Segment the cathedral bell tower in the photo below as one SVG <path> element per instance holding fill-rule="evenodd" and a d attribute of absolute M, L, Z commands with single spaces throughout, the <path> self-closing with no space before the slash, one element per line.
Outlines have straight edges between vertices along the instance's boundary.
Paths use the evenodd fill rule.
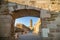
<path fill-rule="evenodd" d="M 30 21 L 30 28 L 32 31 L 32 18 Z"/>

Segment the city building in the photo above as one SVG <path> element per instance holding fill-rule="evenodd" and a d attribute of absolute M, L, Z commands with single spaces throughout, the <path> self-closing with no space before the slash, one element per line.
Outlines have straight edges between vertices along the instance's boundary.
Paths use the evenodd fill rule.
<path fill-rule="evenodd" d="M 34 28 L 33 33 L 39 34 L 41 26 L 41 22 L 40 17 L 37 22 L 35 24 L 33 30 Z"/>
<path fill-rule="evenodd" d="M 17 24 L 16 23 L 16 27 L 22 29 L 20 30 L 24 30 L 20 33 L 24 34 L 27 34 L 30 30 L 28 27 L 23 24 L 19 24 L 21 23 Z"/>
<path fill-rule="evenodd" d="M 30 23 L 29 29 L 30 28 L 32 31 L 33 27 L 33 22 L 31 18 Z"/>

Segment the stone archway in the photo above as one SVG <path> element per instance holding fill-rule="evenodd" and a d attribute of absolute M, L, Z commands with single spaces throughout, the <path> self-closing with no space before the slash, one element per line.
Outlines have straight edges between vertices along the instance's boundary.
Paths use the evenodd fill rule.
<path fill-rule="evenodd" d="M 19 18 L 19 17 L 21 18 L 21 17 L 25 17 L 25 16 L 34 16 L 34 17 L 38 17 L 38 18 L 41 16 L 41 18 L 45 17 L 46 15 L 43 15 L 45 13 L 46 13 L 44 9 L 44 13 L 43 13 L 43 9 L 40 14 L 40 10 L 36 10 L 36 9 L 20 9 L 20 10 L 14 10 L 14 11 L 13 10 L 11 14 L 10 13 L 7 13 L 7 14 L 1 14 L 0 17 L 1 20 L 0 21 L 2 22 L 0 24 L 2 23 L 3 25 L 5 25 L 9 23 L 10 26 L 8 27 L 7 25 L 8 28 L 11 29 L 9 30 L 10 33 L 9 33 L 9 35 L 5 35 L 5 34 L 8 34 L 7 32 L 9 31 L 6 31 L 5 33 L 3 33 L 4 31 L 3 30 L 5 29 L 4 26 L 1 26 L 3 29 L 0 29 L 0 32 L 1 34 L 0 34 L 2 38 L 5 35 L 5 37 L 4 37 L 5 39 L 4 40 L 9 37 L 10 39 L 13 40 L 14 37 L 14 22 L 16 18 Z M 8 21 L 7 20 L 10 20 L 10 22 Z M 6 21 L 3 21 L 3 20 L 6 20 Z M 7 27 L 6 30 L 8 30 Z M 10 17 L 7 17 L 10 16 Z M 6 24 L 3 23 L 6 23 Z M 1 15 L 3 15 L 1 16 Z M 5 16 L 3 17 L 3 16 Z M 5 37 L 7 37 L 5 38 Z M 42 13 L 43 13 L 43 14 Z M 5 19 L 6 18 L 6 19 Z M 43 21 L 44 21 L 44 20 Z M 6 26 L 5 26 L 6 27 Z M 10 27 L 10 28 L 9 27 Z M 3 33 L 3 34 L 2 34 Z M 1 34 L 2 34 L 2 35 Z M 4 35 L 3 35 L 4 34 Z M 11 38 L 10 37 L 11 37 Z M 7 40 L 8 40 L 8 39 Z"/>
<path fill-rule="evenodd" d="M 19 18 L 29 16 L 36 17 L 40 18 L 40 11 L 33 9 L 19 9 L 21 10 L 16 10 L 12 12 L 13 14 L 14 22 L 16 18 Z M 14 25 L 14 24 L 13 23 L 13 25 Z M 13 29 L 14 29 L 14 28 L 13 27 Z"/>
<path fill-rule="evenodd" d="M 12 14 L 9 14 L 9 13 L 8 14 L 1 14 L 0 17 L 1 20 L 0 20 L 0 23 L 1 25 L 0 26 L 2 27 L 0 28 L 0 36 L 2 40 L 8 40 L 9 38 L 10 40 L 14 40 L 14 21 L 15 21 L 15 19 L 20 17 L 25 17 L 25 16 L 33 16 L 33 17 L 38 17 L 39 18 L 40 17 L 40 11 L 34 9 L 20 9 L 20 10 L 15 10 L 15 11 L 12 11 Z M 8 30 L 6 31 L 6 30 Z M 4 25 L 4 26 L 3 26 Z M 8 28 L 8 29 L 7 29 Z M 5 29 L 6 29 L 6 30 Z M 3 34 L 4 34 L 4 35 Z"/>
<path fill-rule="evenodd" d="M 13 16 L 15 19 L 21 17 L 29 16 L 38 17 L 39 19 L 40 15 L 40 11 L 33 9 L 19 9 L 21 10 L 17 10 L 12 12 L 13 14 Z"/>
<path fill-rule="evenodd" d="M 12 14 L 13 12 L 13 16 L 16 20 L 18 18 L 30 16 L 40 18 L 40 11 L 33 9 L 21 9 L 19 10 L 13 11 Z M 40 24 L 40 23 L 41 22 L 37 23 Z M 39 18 L 39 20 L 40 20 L 40 19 Z M 38 26 L 38 28 L 39 28 L 39 27 Z"/>

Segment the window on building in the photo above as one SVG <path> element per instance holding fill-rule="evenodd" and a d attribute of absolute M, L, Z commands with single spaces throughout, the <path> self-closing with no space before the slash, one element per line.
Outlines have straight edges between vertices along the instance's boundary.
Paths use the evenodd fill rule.
<path fill-rule="evenodd" d="M 52 2 L 52 4 L 55 4 L 55 2 Z"/>
<path fill-rule="evenodd" d="M 56 0 L 50 0 L 51 2 L 51 4 L 55 4 L 56 2 Z"/>

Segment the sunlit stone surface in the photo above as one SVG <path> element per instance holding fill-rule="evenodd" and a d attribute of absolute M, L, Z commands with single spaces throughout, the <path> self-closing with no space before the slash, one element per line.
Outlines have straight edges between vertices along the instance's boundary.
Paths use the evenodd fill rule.
<path fill-rule="evenodd" d="M 54 0 L 56 1 L 50 0 L 52 1 L 48 0 L 27 0 L 29 1 L 25 0 L 7 0 L 10 2 L 17 3 L 18 4 L 31 6 L 44 9 L 47 10 L 51 9 L 49 10 L 53 11 L 57 11 L 60 10 L 59 6 L 60 8 L 60 6 L 59 2 L 60 4 L 59 0 Z"/>

